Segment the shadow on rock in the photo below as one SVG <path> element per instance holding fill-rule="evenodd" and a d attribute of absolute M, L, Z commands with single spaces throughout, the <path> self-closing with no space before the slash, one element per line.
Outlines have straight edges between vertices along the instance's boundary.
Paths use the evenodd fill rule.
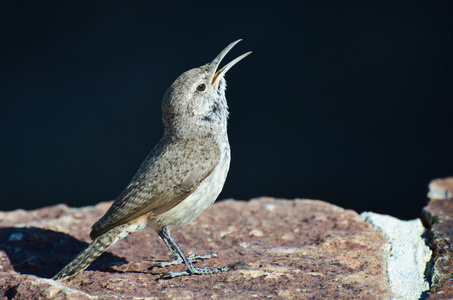
<path fill-rule="evenodd" d="M 53 276 L 79 253 L 89 245 L 66 234 L 54 231 L 34 227 L 22 228 L 6 227 L 8 228 L 0 228 L 0 250 L 5 251 L 12 264 L 15 271 L 24 274 L 29 274 L 49 278 Z M 101 269 L 105 270 L 114 265 L 120 265 L 128 262 L 124 259 L 109 253 L 105 253 L 88 268 L 95 270 Z"/>

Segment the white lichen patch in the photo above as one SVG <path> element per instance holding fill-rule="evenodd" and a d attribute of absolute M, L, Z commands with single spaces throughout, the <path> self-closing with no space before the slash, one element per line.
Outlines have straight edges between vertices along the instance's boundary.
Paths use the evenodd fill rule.
<path fill-rule="evenodd" d="M 393 217 L 369 212 L 365 212 L 360 215 L 363 220 L 369 223 L 378 231 L 386 237 L 388 242 L 386 252 L 387 270 L 389 283 L 394 294 L 394 299 L 419 299 L 422 293 L 429 289 L 429 285 L 424 276 L 427 265 L 430 261 L 432 252 L 422 237 L 426 230 L 423 226 L 421 220 L 417 219 L 409 221 L 403 221 Z"/>

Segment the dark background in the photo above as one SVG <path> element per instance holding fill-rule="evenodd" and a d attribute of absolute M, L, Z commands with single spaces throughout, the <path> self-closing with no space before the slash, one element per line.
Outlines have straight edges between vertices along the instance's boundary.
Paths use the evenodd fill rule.
<path fill-rule="evenodd" d="M 452 81 L 453 29 L 453 1 L 418 1 L 371 4 L 368 0 L 348 5 L 341 1 L 278 2 L 254 1 L 244 2 L 222 1 L 199 2 L 113 1 L 0 1 L 0 210 L 31 209 L 64 202 L 71 206 L 83 206 L 114 199 L 128 183 L 144 158 L 160 138 L 163 130 L 160 107 L 164 91 L 182 72 L 209 62 L 229 43 L 239 38 L 243 39 L 226 58 L 225 63 L 249 50 L 255 51 L 231 70 L 226 77 L 229 84 L 227 93 L 230 109 L 229 135 L 232 149 L 232 163 L 228 179 L 219 199 L 232 198 L 244 200 L 259 196 L 321 199 L 359 212 L 369 210 L 408 219 L 417 218 L 426 202 L 427 186 L 431 179 L 453 175 L 452 153 L 453 105 Z"/>

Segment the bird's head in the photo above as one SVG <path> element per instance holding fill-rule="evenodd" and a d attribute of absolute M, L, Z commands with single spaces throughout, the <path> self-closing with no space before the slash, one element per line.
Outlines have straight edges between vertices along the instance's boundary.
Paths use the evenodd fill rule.
<path fill-rule="evenodd" d="M 166 132 L 178 134 L 175 132 L 184 129 L 183 131 L 197 132 L 199 129 L 207 127 L 219 129 L 226 132 L 228 113 L 228 108 L 225 95 L 226 85 L 225 77 L 226 72 L 238 62 L 251 53 L 250 51 L 238 57 L 220 69 L 218 69 L 220 63 L 229 51 L 241 40 L 237 40 L 229 45 L 215 58 L 209 63 L 200 67 L 189 70 L 179 76 L 166 92 L 162 104 L 163 120 Z M 181 132 L 182 135 L 187 133 Z"/>

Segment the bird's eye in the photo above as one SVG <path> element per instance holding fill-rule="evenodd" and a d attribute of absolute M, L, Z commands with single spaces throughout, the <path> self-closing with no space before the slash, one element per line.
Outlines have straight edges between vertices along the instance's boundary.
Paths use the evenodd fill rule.
<path fill-rule="evenodd" d="M 206 89 L 206 85 L 203 83 L 199 85 L 198 84 L 197 89 L 199 91 L 204 91 Z"/>

